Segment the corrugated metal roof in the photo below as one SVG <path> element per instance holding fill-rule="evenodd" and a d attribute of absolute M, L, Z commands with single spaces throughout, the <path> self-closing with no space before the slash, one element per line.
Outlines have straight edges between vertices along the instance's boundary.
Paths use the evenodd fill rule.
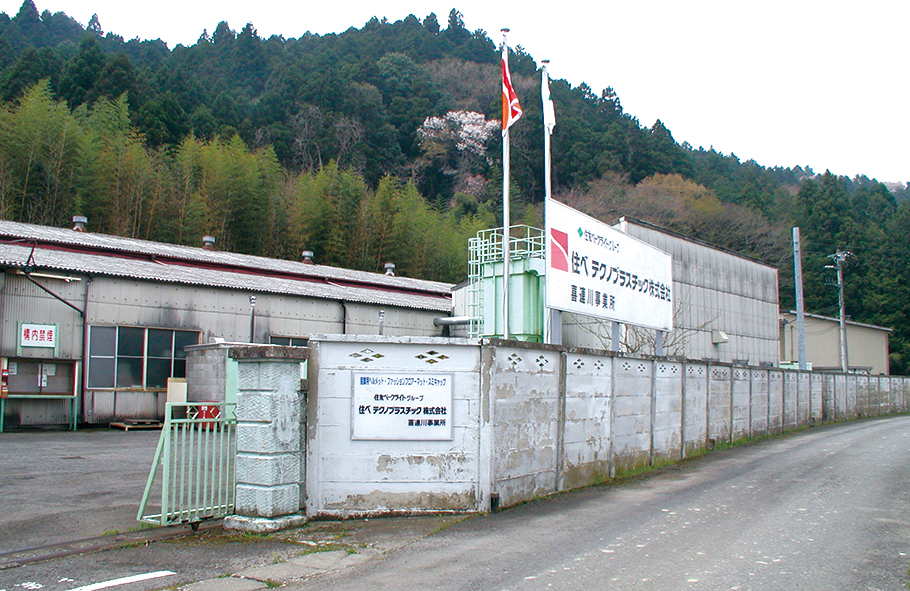
<path fill-rule="evenodd" d="M 853 320 L 845 319 L 845 323 L 851 325 L 889 332 L 894 332 L 894 329 L 887 327 L 854 321 Z M 804 317 L 819 319 L 832 322 L 832 323 L 839 324 L 839 319 L 837 318 L 808 313 L 804 313 Z M 792 315 L 795 319 L 797 312 L 792 310 L 788 312 L 782 313 L 782 316 Z"/>
<path fill-rule="evenodd" d="M 451 284 L 260 257 L 133 239 L 0 220 L 0 264 L 20 268 L 27 264 L 35 242 L 33 264 L 40 268 L 66 272 L 116 276 L 147 280 L 294 295 L 431 310 L 446 311 L 451 309 Z"/>
<path fill-rule="evenodd" d="M 446 283 L 400 277 L 320 265 L 311 265 L 298 262 L 227 252 L 206 250 L 202 248 L 178 245 L 85 232 L 76 232 L 70 229 L 19 223 L 0 220 L 0 236 L 18 239 L 28 239 L 68 246 L 81 246 L 117 252 L 172 258 L 212 265 L 223 265 L 291 273 L 315 277 L 368 283 L 392 287 L 449 293 L 453 285 Z"/>

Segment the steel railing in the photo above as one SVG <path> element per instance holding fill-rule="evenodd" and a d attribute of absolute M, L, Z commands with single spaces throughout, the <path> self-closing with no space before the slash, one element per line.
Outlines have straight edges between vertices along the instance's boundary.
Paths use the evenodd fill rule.
<path fill-rule="evenodd" d="M 484 310 L 484 284 L 488 281 L 495 281 L 495 273 L 491 268 L 497 263 L 503 263 L 503 228 L 495 228 L 478 231 L 476 238 L 469 239 L 469 285 L 467 295 L 467 315 L 472 318 L 469 322 L 469 337 L 474 338 L 493 335 L 495 312 Z M 537 258 L 545 258 L 546 245 L 544 230 L 524 225 L 516 225 L 509 228 L 509 244 L 510 260 Z M 485 312 L 490 312 L 489 325 L 484 327 Z"/>
<path fill-rule="evenodd" d="M 137 516 L 138 521 L 160 525 L 187 523 L 195 530 L 201 521 L 233 514 L 235 493 L 236 424 L 235 403 L 200 403 L 167 403 L 165 407 L 165 421 Z M 157 507 L 160 513 L 146 513 Z M 160 481 L 160 488 L 155 486 L 156 481 Z"/>

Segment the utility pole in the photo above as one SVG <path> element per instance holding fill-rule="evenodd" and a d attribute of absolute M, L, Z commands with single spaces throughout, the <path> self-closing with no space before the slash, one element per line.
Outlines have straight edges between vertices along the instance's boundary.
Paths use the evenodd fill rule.
<path fill-rule="evenodd" d="M 836 269 L 837 275 L 837 283 L 839 298 L 839 316 L 840 338 L 840 356 L 841 368 L 844 373 L 848 373 L 848 357 L 844 293 L 843 270 L 843 265 L 847 257 L 852 256 L 852 253 L 847 251 L 839 251 L 827 257 L 832 258 L 835 262 L 834 266 L 827 266 L 825 268 Z"/>
<path fill-rule="evenodd" d="M 799 227 L 792 227 L 792 237 L 794 252 L 794 275 L 796 306 L 797 322 L 798 354 L 798 368 L 803 371 L 807 369 L 806 356 L 805 325 L 804 305 L 800 242 L 800 231 Z"/>

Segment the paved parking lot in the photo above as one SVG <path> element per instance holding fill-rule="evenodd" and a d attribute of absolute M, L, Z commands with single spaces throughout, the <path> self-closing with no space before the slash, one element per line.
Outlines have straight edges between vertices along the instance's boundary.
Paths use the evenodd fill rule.
<path fill-rule="evenodd" d="M 0 554 L 20 550 L 99 536 L 108 533 L 128 531 L 139 526 L 136 515 L 154 455 L 160 431 L 128 431 L 95 429 L 80 431 L 37 431 L 0 433 L 0 532 Z"/>
<path fill-rule="evenodd" d="M 110 587 L 132 591 L 172 588 L 198 581 L 193 589 L 269 588 L 277 581 L 290 581 L 380 556 L 464 519 L 457 515 L 317 522 L 267 536 L 222 531 L 218 519 L 193 532 L 186 526 L 127 532 L 138 525 L 136 515 L 156 447 L 160 431 L 96 430 L 74 432 L 38 431 L 0 434 L 0 591 L 24 588 L 52 591 Z M 101 540 L 71 543 L 100 536 Z M 120 585 L 125 580 L 139 581 Z M 148 578 L 163 572 L 160 578 Z"/>

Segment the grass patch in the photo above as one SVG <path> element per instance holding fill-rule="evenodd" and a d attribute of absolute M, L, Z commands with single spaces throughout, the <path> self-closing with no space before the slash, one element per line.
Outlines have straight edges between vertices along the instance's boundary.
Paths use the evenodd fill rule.
<path fill-rule="evenodd" d="M 351 546 L 337 543 L 321 544 L 317 546 L 310 545 L 303 542 L 297 542 L 298 545 L 305 549 L 298 554 L 301 556 L 318 553 L 331 552 L 339 550 L 343 550 L 349 554 L 357 553 L 356 549 L 352 548 Z"/>
<path fill-rule="evenodd" d="M 603 484 L 614 483 L 639 477 L 679 463 L 676 460 L 664 459 L 651 464 L 641 464 L 631 467 L 625 467 L 617 469 L 613 478 L 610 478 L 597 484 Z"/>
<path fill-rule="evenodd" d="M 142 531 L 158 527 L 156 524 L 146 522 L 142 522 L 137 526 L 133 526 L 127 529 L 128 532 L 133 532 Z"/>
<path fill-rule="evenodd" d="M 244 544 L 270 542 L 289 543 L 289 541 L 277 536 L 272 536 L 268 533 L 240 532 L 232 532 L 220 530 L 214 530 L 197 534 L 180 536 L 165 540 L 163 542 L 191 546 Z"/>

